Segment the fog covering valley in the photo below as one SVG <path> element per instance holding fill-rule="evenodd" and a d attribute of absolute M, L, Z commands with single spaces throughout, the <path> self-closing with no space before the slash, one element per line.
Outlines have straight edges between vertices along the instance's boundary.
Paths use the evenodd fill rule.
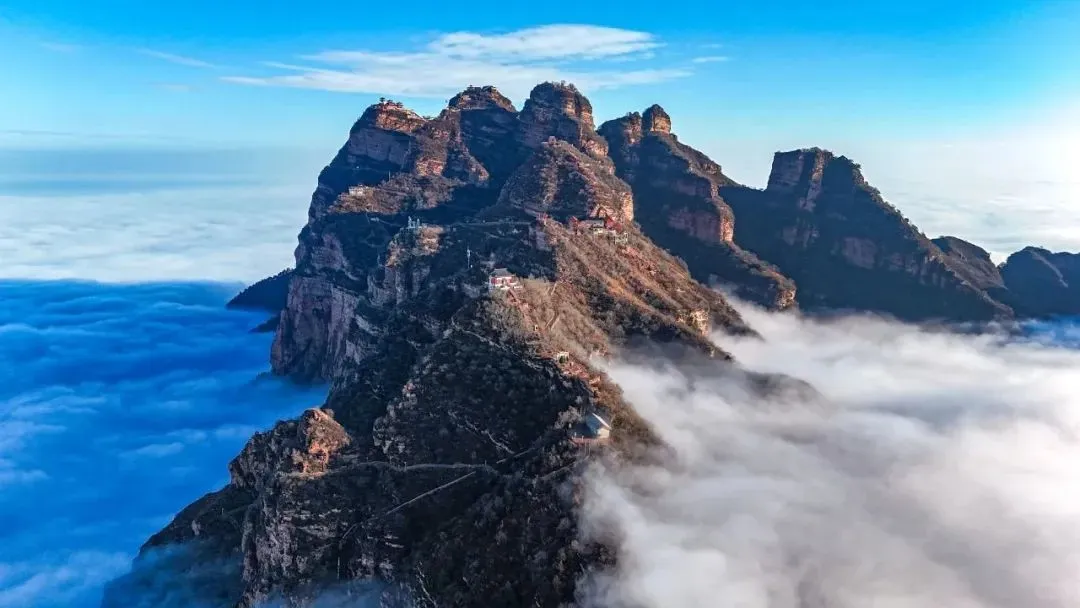
<path fill-rule="evenodd" d="M 128 570 L 135 551 L 147 536 L 166 524 L 183 504 L 228 481 L 226 465 L 252 434 L 323 400 L 323 390 L 299 391 L 276 380 L 254 381 L 265 368 L 270 336 L 246 333 L 265 315 L 227 311 L 223 307 L 234 285 L 183 283 L 145 283 L 134 285 L 2 280 L 0 316 L 0 516 L 6 524 L 0 530 L 0 607 L 97 606 L 102 584 Z"/>
<path fill-rule="evenodd" d="M 267 369 L 271 335 L 247 333 L 266 315 L 224 310 L 224 303 L 246 283 L 279 270 L 290 262 L 296 227 L 302 221 L 305 184 L 269 183 L 252 186 L 242 170 L 186 166 L 175 158 L 143 154 L 147 174 L 133 174 L 103 163 L 110 155 L 66 153 L 40 159 L 16 185 L 12 162 L 0 174 L 0 516 L 6 523 L 0 527 L 0 608 L 97 607 L 104 583 L 127 571 L 139 546 L 189 502 L 228 481 L 227 463 L 254 433 L 323 401 L 325 389 L 299 390 L 276 380 L 255 381 Z M 70 179 L 68 167 L 79 165 L 93 171 L 82 179 Z"/>
<path fill-rule="evenodd" d="M 748 369 L 789 374 L 812 384 L 824 398 L 810 402 L 751 403 L 737 387 L 659 362 L 648 368 L 612 364 L 613 379 L 673 450 L 649 467 L 592 470 L 583 514 L 588 532 L 614 541 L 622 555 L 620 570 L 592 578 L 585 587 L 596 606 L 718 605 L 745 607 L 864 606 L 871 598 L 891 607 L 1077 606 L 1080 569 L 1080 483 L 1076 476 L 1080 365 L 1080 332 L 1069 322 L 1033 325 L 1031 341 L 939 334 L 864 316 L 819 322 L 746 310 L 743 314 L 764 340 L 714 338 Z M 126 571 L 140 544 L 183 506 L 227 480 L 226 465 L 254 432 L 321 402 L 323 389 L 305 391 L 256 377 L 267 369 L 270 335 L 247 333 L 264 315 L 224 310 L 223 305 L 242 285 L 288 266 L 318 166 L 297 166 L 282 184 L 242 171 L 215 173 L 204 165 L 169 174 L 169 160 L 155 170 L 156 180 L 113 172 L 84 182 L 39 169 L 34 180 L 0 176 L 0 519 L 0 607 L 97 606 L 103 583 Z M 1004 253 L 1033 242 L 1075 250 L 1080 242 L 1056 216 L 997 201 L 977 234 L 964 233 L 965 217 L 986 217 L 987 204 L 916 183 L 896 202 L 929 234 L 997 235 L 991 250 Z M 1027 192 L 1065 187 L 1031 184 Z"/>
<path fill-rule="evenodd" d="M 1020 341 L 1001 335 L 965 336 L 935 332 L 867 316 L 818 321 L 765 313 L 743 306 L 743 314 L 764 339 L 714 337 L 749 369 L 787 374 L 810 382 L 822 395 L 816 399 L 753 400 L 736 383 L 659 363 L 652 367 L 613 365 L 610 371 L 636 409 L 653 425 L 669 449 L 639 467 L 596 466 L 591 473 L 584 514 L 587 528 L 598 538 L 613 539 L 620 552 L 620 569 L 590 580 L 590 596 L 595 606 L 721 605 L 754 608 L 887 606 L 981 608 L 1076 606 L 1080 599 L 1080 482 L 1074 467 L 1080 456 L 1080 352 L 1056 344 L 1076 340 L 1075 325 L 1032 326 L 1030 340 Z"/>

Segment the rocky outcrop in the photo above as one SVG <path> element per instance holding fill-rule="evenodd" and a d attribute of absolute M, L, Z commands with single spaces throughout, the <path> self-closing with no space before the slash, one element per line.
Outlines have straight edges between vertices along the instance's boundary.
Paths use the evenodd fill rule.
<path fill-rule="evenodd" d="M 849 159 L 815 148 L 776 154 L 766 190 L 761 191 L 739 186 L 725 186 L 720 192 L 733 209 L 740 228 L 735 240 L 775 266 L 799 284 L 801 305 L 813 308 L 852 309 L 884 312 L 905 319 L 943 319 L 981 321 L 1011 316 L 1014 312 L 962 277 L 939 247 L 930 241 L 864 180 L 858 165 Z"/>
<path fill-rule="evenodd" d="M 591 103 L 572 84 L 542 83 L 533 89 L 519 116 L 518 142 L 528 149 L 535 149 L 550 138 L 566 141 L 597 160 L 607 161 L 607 146 L 605 141 L 596 134 Z"/>
<path fill-rule="evenodd" d="M 946 260 L 956 273 L 969 283 L 979 289 L 990 292 L 1004 289 L 1004 282 L 998 267 L 993 262 L 988 251 L 970 242 L 951 236 L 942 236 L 931 241 L 946 255 Z"/>
<path fill-rule="evenodd" d="M 633 213 L 623 184 L 615 176 L 604 140 L 594 131 L 591 104 L 572 85 L 547 83 L 535 87 L 520 114 L 494 87 L 470 87 L 450 100 L 449 106 L 434 119 L 425 119 L 397 103 L 385 100 L 367 109 L 355 124 L 345 145 L 321 174 L 296 254 L 296 268 L 272 348 L 273 371 L 303 381 L 333 380 L 342 361 L 359 357 L 370 351 L 369 337 L 353 333 L 359 342 L 350 342 L 351 320 L 356 318 L 355 310 L 369 289 L 378 290 L 386 272 L 395 273 L 378 262 L 394 234 L 411 221 L 438 224 L 466 221 L 495 206 L 508 179 L 526 163 L 531 167 L 543 165 L 563 174 L 552 193 L 560 197 L 597 179 L 607 180 L 602 190 L 582 193 L 601 208 L 614 210 L 629 220 Z M 514 195 L 541 183 L 519 178 L 503 200 L 509 205 L 543 207 L 552 203 L 513 201 Z M 550 140 L 576 151 L 562 150 L 558 162 L 552 162 Z M 574 166 L 590 174 L 582 180 L 573 174 Z"/>
<path fill-rule="evenodd" d="M 671 119 L 667 112 L 661 106 L 654 104 L 645 110 L 643 114 L 643 131 L 646 133 L 654 133 L 669 134 L 672 132 Z"/>
<path fill-rule="evenodd" d="M 292 473 L 302 475 L 318 475 L 327 472 L 331 458 L 350 445 L 351 441 L 346 431 L 334 419 L 331 411 L 314 408 L 304 412 L 298 420 L 281 422 L 270 431 L 256 434 L 229 466 L 232 485 L 256 493 L 265 491 L 265 482 L 280 473 Z"/>
<path fill-rule="evenodd" d="M 230 309 L 237 309 L 260 310 L 277 314 L 284 308 L 287 302 L 288 286 L 292 273 L 292 269 L 286 269 L 277 274 L 259 281 L 247 287 L 229 301 L 226 306 Z"/>
<path fill-rule="evenodd" d="M 609 143 L 618 175 L 632 186 L 636 218 L 645 234 L 658 244 L 685 260 L 696 279 L 709 284 L 718 284 L 728 288 L 740 297 L 774 309 L 784 309 L 795 304 L 795 285 L 793 281 L 734 242 L 735 215 L 719 193 L 719 187 L 732 183 L 722 172 L 720 166 L 701 153 L 683 144 L 672 134 L 670 116 L 659 106 L 653 105 L 642 115 L 636 113 L 605 123 L 599 131 Z"/>
<path fill-rule="evenodd" d="M 1066 253 L 1054 253 L 1042 248 L 1028 247 L 1009 256 L 1000 269 L 1001 276 L 1007 289 L 1010 303 L 1024 316 L 1045 317 L 1080 314 L 1080 254 Z"/>
<path fill-rule="evenodd" d="M 950 265 L 960 276 L 998 301 L 1008 305 L 1021 317 L 1048 317 L 1080 314 L 1080 254 L 1054 253 L 1042 248 L 1028 247 L 1011 255 L 999 266 L 994 264 L 988 252 L 978 246 L 955 237 L 941 237 L 933 241 L 945 254 Z"/>
<path fill-rule="evenodd" d="M 634 219 L 633 199 L 630 188 L 615 176 L 612 167 L 585 154 L 567 142 L 556 140 L 541 144 L 538 150 L 514 172 L 500 194 L 499 204 L 523 210 L 534 216 L 547 214 L 563 223 L 574 218 L 613 218 L 625 224 Z"/>
<path fill-rule="evenodd" d="M 289 285 L 293 273 L 292 269 L 286 269 L 277 274 L 259 281 L 247 287 L 228 302 L 226 306 L 230 309 L 259 310 L 271 313 L 271 317 L 252 329 L 252 333 L 268 333 L 276 331 L 279 321 L 281 312 L 287 304 Z"/>
<path fill-rule="evenodd" d="M 501 109 L 511 113 L 516 112 L 512 102 L 493 86 L 484 86 L 480 87 L 470 86 L 450 99 L 447 107 L 452 110 L 478 110 Z"/>
<path fill-rule="evenodd" d="M 368 349 L 366 342 L 351 343 L 347 340 L 355 323 L 367 328 L 354 312 L 383 267 L 379 262 L 394 235 L 411 221 L 445 222 L 449 218 L 464 220 L 494 203 L 502 184 L 517 163 L 514 154 L 504 154 L 507 147 L 514 151 L 518 122 L 512 103 L 491 87 L 464 90 L 436 119 L 424 119 L 395 102 L 385 101 L 368 108 L 354 126 L 345 145 L 322 173 L 296 253 L 296 268 L 271 354 L 273 371 L 303 381 L 324 381 L 334 378 L 342 362 L 362 355 Z"/>
<path fill-rule="evenodd" d="M 313 221 L 322 217 L 342 194 L 352 187 L 363 184 L 374 185 L 385 179 L 388 173 L 399 171 L 403 168 L 411 148 L 412 134 L 427 122 L 423 118 L 396 102 L 384 100 L 366 110 L 351 128 L 348 140 L 328 166 L 320 173 L 316 190 L 313 195 L 309 209 L 309 220 Z"/>
<path fill-rule="evenodd" d="M 327 403 L 255 436 L 229 465 L 230 483 L 187 507 L 144 547 L 132 573 L 111 587 L 105 605 L 119 607 L 180 597 L 186 604 L 253 607 L 265 602 L 311 606 L 325 588 L 365 580 L 381 606 L 572 606 L 578 580 L 619 557 L 579 533 L 576 514 L 579 484 L 591 458 L 639 458 L 640 446 L 658 441 L 605 374 L 601 362 L 615 354 L 660 351 L 694 361 L 693 374 L 726 374 L 757 394 L 811 394 L 805 383 L 743 372 L 710 338 L 711 332 L 753 333 L 723 296 L 692 277 L 731 284 L 739 294 L 775 308 L 790 306 L 796 277 L 805 303 L 882 310 L 908 318 L 988 319 L 1010 311 L 984 293 L 996 281 L 982 251 L 955 238 L 932 243 L 882 200 L 849 160 L 817 149 L 778 155 L 767 190 L 744 189 L 725 177 L 719 165 L 676 139 L 667 113 L 657 106 L 603 125 L 603 138 L 594 131 L 591 105 L 572 86 L 548 83 L 536 87 L 520 113 L 493 87 L 469 87 L 433 120 L 386 101 L 369 108 L 353 128 L 347 143 L 323 172 L 296 250 L 296 262 L 272 350 L 273 370 L 298 380 L 331 382 Z M 1026 249 L 1001 270 L 1005 288 L 1031 294 L 1072 292 L 1074 260 Z M 610 421 L 610 438 L 588 435 L 584 419 L 594 413 Z M 739 245 L 782 267 L 784 275 Z M 656 351 L 634 351 L 643 341 Z"/>
<path fill-rule="evenodd" d="M 518 117 L 494 89 L 468 89 L 434 120 L 418 119 L 397 106 L 366 112 L 365 128 L 404 145 L 376 161 L 399 163 L 399 170 L 370 185 L 363 170 L 301 230 L 294 273 L 273 348 L 274 371 L 303 380 L 330 380 L 327 404 L 255 436 L 230 465 L 230 485 L 185 511 L 157 539 L 193 541 L 192 522 L 201 522 L 199 541 L 241 566 L 218 582 L 248 607 L 273 598 L 304 605 L 326 584 L 360 580 L 381 581 L 383 605 L 561 605 L 573 602 L 576 580 L 610 554 L 578 538 L 573 490 L 590 453 L 617 456 L 653 437 L 596 363 L 640 340 L 688 349 L 724 370 L 734 365 L 707 337 L 712 330 L 750 331 L 721 295 L 695 281 L 681 261 L 660 249 L 636 229 L 631 188 L 616 176 L 602 139 L 592 130 L 589 102 L 568 86 L 541 85 Z M 589 412 L 602 412 L 612 422 L 612 439 L 585 450 L 574 440 Z M 575 219 L 606 216 L 619 224 L 618 232 L 581 229 Z M 524 158 L 512 171 L 492 170 L 495 149 L 507 146 L 506 158 Z M 514 278 L 506 289 L 489 289 L 489 275 L 498 267 Z M 215 508 L 227 497 L 228 519 Z"/>

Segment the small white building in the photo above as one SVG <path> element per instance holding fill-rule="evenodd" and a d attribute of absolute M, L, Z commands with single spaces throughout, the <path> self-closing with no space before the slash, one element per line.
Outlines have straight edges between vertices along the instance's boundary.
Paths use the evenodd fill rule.
<path fill-rule="evenodd" d="M 498 268 L 489 273 L 488 287 L 490 292 L 498 290 L 505 291 L 513 289 L 521 289 L 521 284 L 519 278 L 512 274 L 505 268 Z"/>
<path fill-rule="evenodd" d="M 611 431 L 611 426 L 607 419 L 602 415 L 596 412 L 590 412 L 585 415 L 583 420 L 577 424 L 571 433 L 571 440 L 576 444 L 584 446 L 588 446 L 600 443 L 604 443 L 609 439 Z"/>

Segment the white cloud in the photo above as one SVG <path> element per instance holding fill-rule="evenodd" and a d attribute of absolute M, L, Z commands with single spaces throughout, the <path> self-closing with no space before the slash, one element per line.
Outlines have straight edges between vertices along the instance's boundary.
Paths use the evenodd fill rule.
<path fill-rule="evenodd" d="M 610 65 L 632 59 L 647 61 L 662 44 L 650 33 L 586 25 L 549 25 L 501 34 L 459 32 L 440 35 L 416 51 L 334 50 L 303 56 L 308 65 L 271 62 L 263 66 L 285 73 L 268 76 L 228 76 L 223 79 L 238 84 L 308 88 L 339 92 L 360 92 L 422 97 L 441 97 L 454 94 L 467 85 L 494 84 L 512 97 L 521 98 L 538 82 L 549 80 L 569 80 L 586 91 L 660 82 L 686 76 L 690 73 L 685 67 L 669 66 L 621 71 Z"/>
<path fill-rule="evenodd" d="M 80 551 L 67 556 L 59 563 L 52 563 L 46 560 L 32 560 L 11 564 L 1 564 L 13 580 L 10 586 L 0 577 L 0 608 L 20 608 L 33 605 L 65 606 L 78 605 L 77 601 L 86 599 L 84 595 L 94 588 L 121 574 L 128 568 L 130 557 L 121 553 L 109 553 L 93 551 Z"/>
<path fill-rule="evenodd" d="M 789 374 L 810 381 L 825 397 L 824 401 L 752 399 L 729 380 L 687 370 L 620 367 L 612 370 L 625 395 L 673 449 L 650 464 L 598 469 L 590 479 L 584 522 L 616 541 L 619 569 L 591 580 L 594 604 L 608 606 L 728 606 L 744 608 L 794 608 L 803 606 L 921 608 L 927 606 L 966 608 L 1064 607 L 1078 605 L 1080 568 L 1080 402 L 1074 387 L 1080 374 L 1080 352 L 1028 344 L 1002 345 L 1000 338 L 940 334 L 866 318 L 819 322 L 749 310 L 745 316 L 765 339 L 717 339 L 750 369 Z"/>
<path fill-rule="evenodd" d="M 712 55 L 710 56 L 703 56 L 692 59 L 692 62 L 697 64 L 714 63 L 725 62 L 730 60 L 730 58 L 726 56 Z"/>
<path fill-rule="evenodd" d="M 3 261 L 3 277 L 43 279 L 80 278 L 107 281 L 186 280 L 255 281 L 291 265 L 297 227 L 303 225 L 311 185 L 302 183 L 278 187 L 207 187 L 160 191 L 135 189 L 127 193 L 78 196 L 0 196 L 0 257 Z"/>
<path fill-rule="evenodd" d="M 1080 178 L 1073 169 L 1080 163 L 1080 106 L 1048 108 L 1026 121 L 1011 122 L 977 133 L 958 132 L 938 141 L 894 142 L 888 145 L 859 145 L 836 150 L 859 160 L 869 181 L 881 189 L 884 196 L 930 236 L 949 234 L 970 240 L 989 250 L 997 261 L 1026 246 L 1035 245 L 1058 251 L 1080 251 Z"/>
<path fill-rule="evenodd" d="M 443 35 L 428 46 L 431 51 L 447 56 L 466 57 L 517 57 L 528 60 L 542 59 L 595 58 L 617 56 L 658 48 L 661 44 L 649 33 L 615 28 L 585 25 L 560 24 L 529 28 L 501 35 L 489 35 L 466 32 L 460 32 Z"/>
<path fill-rule="evenodd" d="M 140 49 L 138 52 L 144 55 L 172 63 L 189 67 L 212 69 L 218 68 L 219 66 L 202 60 L 186 56 L 147 49 Z"/>

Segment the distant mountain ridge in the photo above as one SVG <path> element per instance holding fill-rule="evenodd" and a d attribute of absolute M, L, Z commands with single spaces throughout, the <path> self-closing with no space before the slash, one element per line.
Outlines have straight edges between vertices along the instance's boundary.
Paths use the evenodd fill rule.
<path fill-rule="evenodd" d="M 631 458 L 658 440 L 603 371 L 602 361 L 654 343 L 754 392 L 815 394 L 799 380 L 745 371 L 709 337 L 713 331 L 754 334 L 713 283 L 771 309 L 853 308 L 918 320 L 984 321 L 1070 308 L 1077 267 L 1072 257 L 1025 249 L 999 269 L 977 247 L 956 239 L 929 240 L 867 184 L 854 161 L 817 148 L 776 154 L 767 189 L 746 188 L 725 176 L 719 164 L 677 140 L 668 114 L 657 105 L 595 128 L 591 103 L 570 84 L 546 83 L 536 86 L 520 111 L 494 87 L 469 87 L 430 120 L 385 99 L 367 109 L 352 127 L 346 142 L 320 175 L 296 249 L 296 269 L 249 289 L 232 303 L 280 311 L 271 356 L 273 372 L 303 382 L 330 382 L 328 402 L 254 437 L 230 465 L 230 483 L 189 506 L 144 546 L 133 573 L 111 585 L 104 606 L 124 606 L 147 589 L 156 549 L 181 544 L 193 554 L 170 567 L 172 589 L 207 588 L 214 605 L 252 607 L 272 597 L 303 606 L 327 586 L 370 579 L 382 583 L 381 605 L 573 605 L 581 577 L 619 559 L 609 546 L 578 531 L 576 492 L 584 466 L 594 457 Z M 189 576 L 191 562 L 232 565 Z"/>

